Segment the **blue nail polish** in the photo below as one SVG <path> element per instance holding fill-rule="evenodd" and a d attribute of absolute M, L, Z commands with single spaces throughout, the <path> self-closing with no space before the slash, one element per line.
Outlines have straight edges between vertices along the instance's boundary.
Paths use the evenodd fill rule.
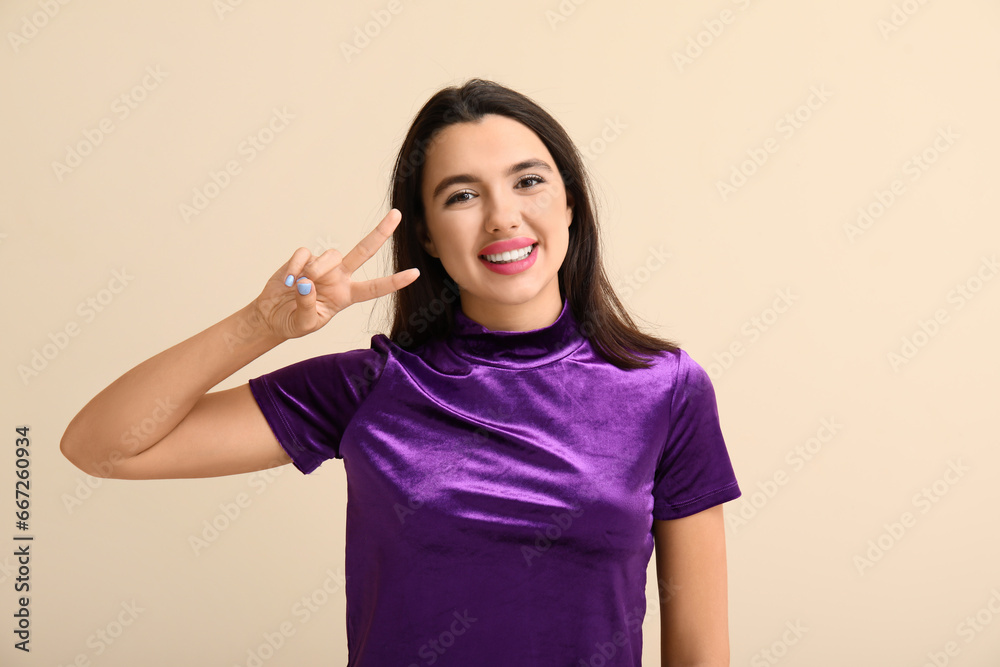
<path fill-rule="evenodd" d="M 287 287 L 291 287 L 294 281 L 294 276 L 290 274 L 285 280 L 285 284 Z"/>
<path fill-rule="evenodd" d="M 299 282 L 297 285 L 297 289 L 300 295 L 308 295 L 311 290 L 312 284 Z"/>

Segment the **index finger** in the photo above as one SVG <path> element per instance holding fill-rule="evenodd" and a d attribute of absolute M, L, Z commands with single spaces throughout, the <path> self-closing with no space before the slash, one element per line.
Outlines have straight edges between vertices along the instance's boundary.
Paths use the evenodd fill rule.
<path fill-rule="evenodd" d="M 352 274 L 366 261 L 371 258 L 390 237 L 401 219 L 401 213 L 393 207 L 374 229 L 355 245 L 342 259 L 341 266 L 347 271 L 348 275 Z"/>

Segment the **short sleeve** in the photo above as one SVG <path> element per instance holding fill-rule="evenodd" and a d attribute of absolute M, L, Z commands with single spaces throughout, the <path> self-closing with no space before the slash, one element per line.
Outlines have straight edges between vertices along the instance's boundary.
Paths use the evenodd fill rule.
<path fill-rule="evenodd" d="M 676 377 L 670 400 L 668 434 L 655 474 L 653 491 L 654 501 L 652 516 L 660 520 L 681 518 L 740 497 L 741 493 L 722 433 L 714 389 L 709 374 L 683 350 L 678 350 Z"/>
<path fill-rule="evenodd" d="M 296 468 L 305 474 L 312 472 L 323 462 L 331 458 L 341 459 L 340 444 L 344 431 L 380 377 L 386 359 L 373 345 L 371 350 L 360 349 L 320 356 L 287 366 L 249 381 L 251 392 L 280 445 L 285 449 Z"/>

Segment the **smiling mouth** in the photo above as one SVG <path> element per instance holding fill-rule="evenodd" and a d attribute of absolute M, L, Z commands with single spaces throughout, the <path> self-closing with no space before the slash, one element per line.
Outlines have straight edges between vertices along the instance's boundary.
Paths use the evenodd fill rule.
<path fill-rule="evenodd" d="M 501 259 L 497 261 L 490 260 L 487 255 L 479 255 L 480 258 L 493 264 L 507 264 L 522 261 L 531 256 L 538 244 L 536 243 L 513 252 L 513 258 L 507 260 Z M 528 253 L 525 253 L 525 249 L 527 249 Z"/>

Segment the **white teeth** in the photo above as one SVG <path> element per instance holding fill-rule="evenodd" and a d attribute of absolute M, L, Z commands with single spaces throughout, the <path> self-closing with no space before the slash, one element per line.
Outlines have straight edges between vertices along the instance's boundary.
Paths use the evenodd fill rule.
<path fill-rule="evenodd" d="M 533 245 L 514 251 L 507 251 L 499 254 L 483 255 L 488 261 L 496 263 L 505 263 L 513 261 L 520 261 L 529 255 L 533 247 Z"/>

